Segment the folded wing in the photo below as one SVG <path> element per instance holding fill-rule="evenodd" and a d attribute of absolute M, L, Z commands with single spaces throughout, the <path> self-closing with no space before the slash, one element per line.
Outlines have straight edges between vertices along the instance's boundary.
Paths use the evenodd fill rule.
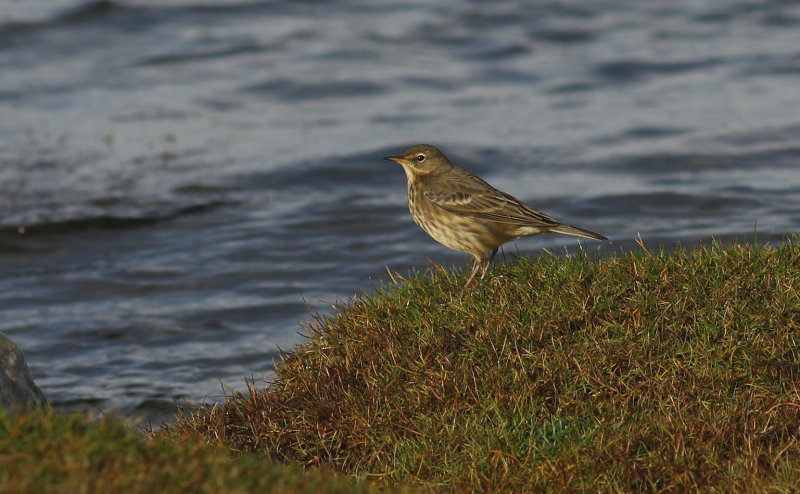
<path fill-rule="evenodd" d="M 510 195 L 491 187 L 484 181 L 473 175 L 461 177 L 462 181 L 458 183 L 457 191 L 443 187 L 430 187 L 425 193 L 425 197 L 438 207 L 455 214 L 476 217 L 508 224 L 550 227 L 560 225 L 555 219 L 527 205 Z"/>

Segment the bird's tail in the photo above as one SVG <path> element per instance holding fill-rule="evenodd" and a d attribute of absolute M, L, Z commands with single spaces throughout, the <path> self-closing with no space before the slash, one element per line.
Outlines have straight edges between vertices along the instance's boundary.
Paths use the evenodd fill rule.
<path fill-rule="evenodd" d="M 560 224 L 548 230 L 552 232 L 581 237 L 594 239 L 600 241 L 611 243 L 609 239 L 603 235 L 579 228 L 564 224 Z"/>

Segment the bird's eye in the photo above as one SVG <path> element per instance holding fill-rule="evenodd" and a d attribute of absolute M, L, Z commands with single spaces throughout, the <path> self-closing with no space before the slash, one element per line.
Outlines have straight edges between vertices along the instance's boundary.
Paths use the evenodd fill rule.
<path fill-rule="evenodd" d="M 422 162 L 425 161 L 426 158 L 424 154 L 421 154 L 417 155 L 416 159 L 418 162 Z"/>

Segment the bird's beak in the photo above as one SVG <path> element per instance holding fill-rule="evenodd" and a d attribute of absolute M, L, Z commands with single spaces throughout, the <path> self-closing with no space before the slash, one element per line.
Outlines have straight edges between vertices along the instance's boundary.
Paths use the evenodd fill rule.
<path fill-rule="evenodd" d="M 391 156 L 389 156 L 384 158 L 384 159 L 398 163 L 402 165 L 406 165 L 410 164 L 410 160 L 407 159 L 400 156 L 395 157 Z"/>

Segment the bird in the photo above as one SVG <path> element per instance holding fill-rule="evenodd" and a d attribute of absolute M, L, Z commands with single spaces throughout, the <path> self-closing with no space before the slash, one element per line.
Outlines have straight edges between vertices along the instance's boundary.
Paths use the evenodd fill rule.
<path fill-rule="evenodd" d="M 436 241 L 451 249 L 468 253 L 474 257 L 473 269 L 459 296 L 463 296 L 478 272 L 482 270 L 480 280 L 484 279 L 500 246 L 509 241 L 524 237 L 546 233 L 559 233 L 611 243 L 608 238 L 600 234 L 562 223 L 524 203 L 511 195 L 495 188 L 479 177 L 455 165 L 437 148 L 428 144 L 418 144 L 408 148 L 399 156 L 388 156 L 383 159 L 398 163 L 402 166 L 407 178 L 408 192 L 408 204 L 413 220 Z"/>

